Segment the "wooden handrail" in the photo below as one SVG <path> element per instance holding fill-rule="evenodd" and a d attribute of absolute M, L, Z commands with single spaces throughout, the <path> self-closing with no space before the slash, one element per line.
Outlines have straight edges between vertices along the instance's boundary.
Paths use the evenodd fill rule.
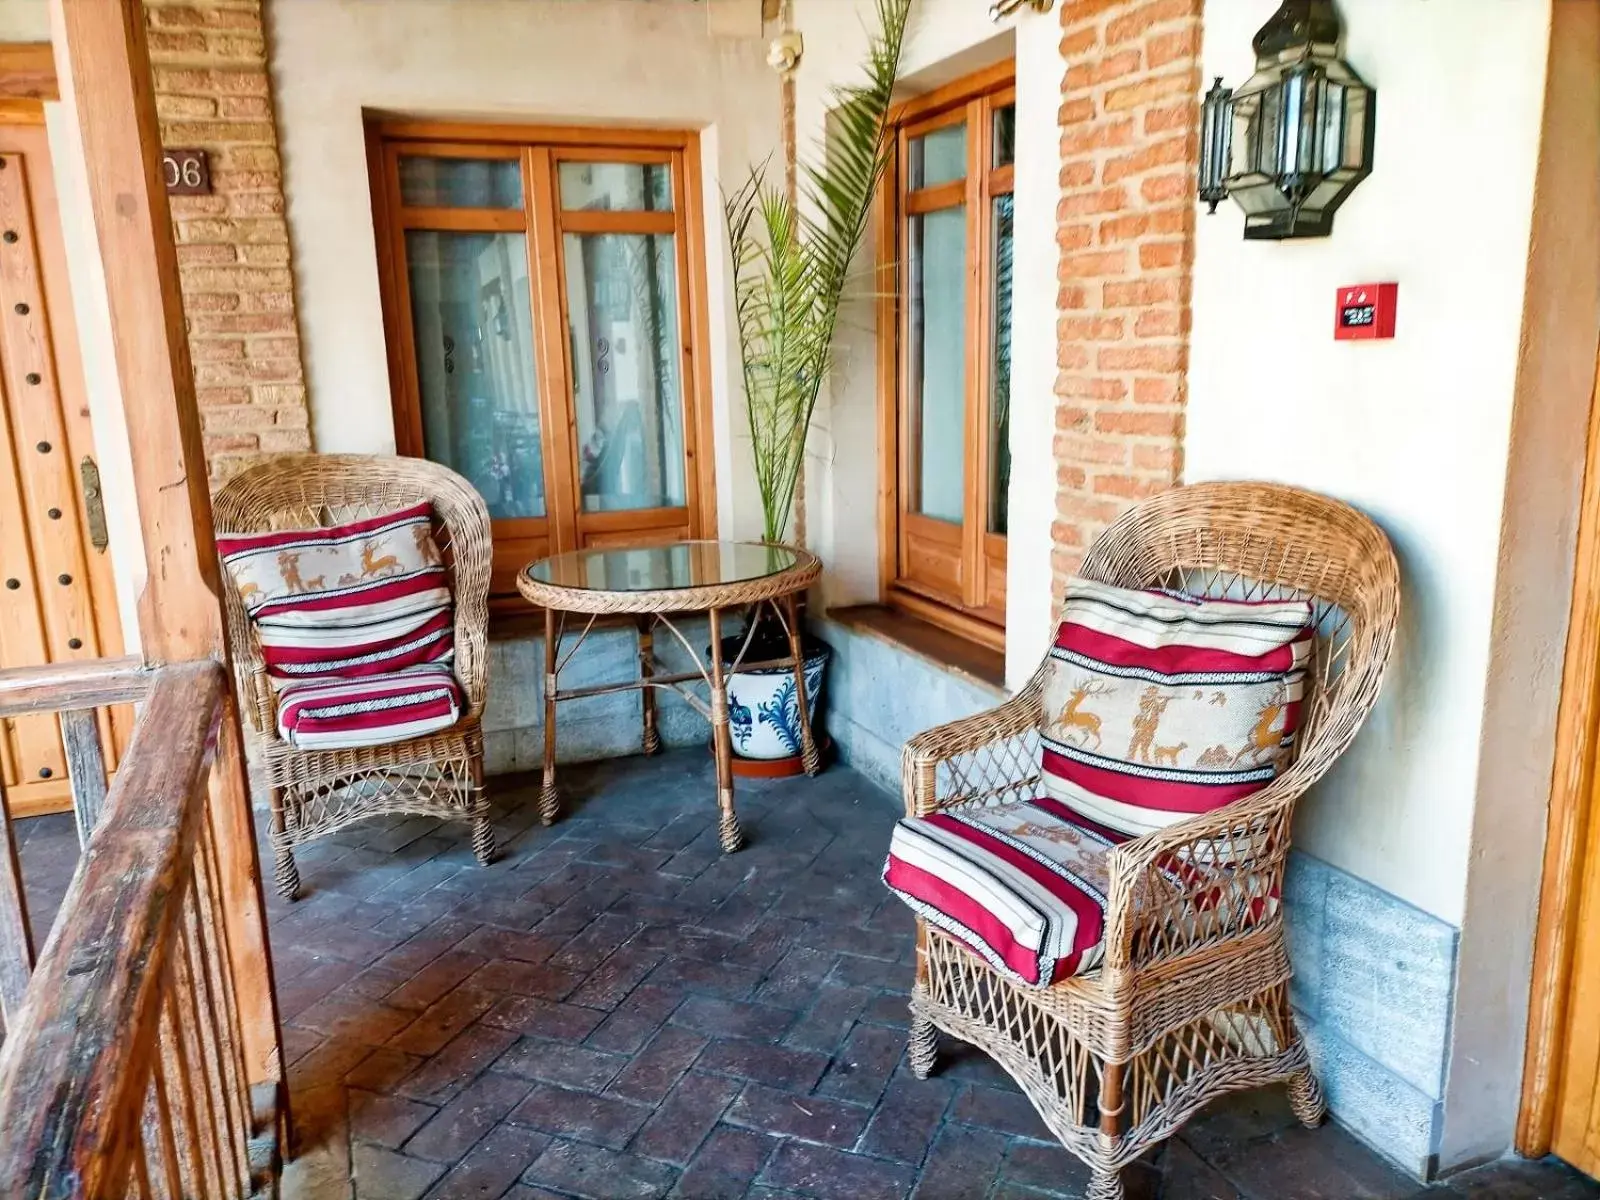
<path fill-rule="evenodd" d="M 251 1113 L 233 1002 L 232 971 L 220 909 L 216 859 L 207 804 L 207 779 L 224 702 L 224 673 L 218 663 L 204 661 L 159 669 L 107 802 L 106 811 L 84 853 L 0 1058 L 0 1195 L 39 1198 L 171 1194 L 248 1195 Z M 159 1170 L 168 1185 L 153 1192 L 149 1183 Z"/>
<path fill-rule="evenodd" d="M 143 700 L 150 689 L 154 674 L 137 656 L 118 658 L 101 658 L 49 664 L 43 666 L 0 669 L 0 719 L 46 712 L 74 711 Z"/>

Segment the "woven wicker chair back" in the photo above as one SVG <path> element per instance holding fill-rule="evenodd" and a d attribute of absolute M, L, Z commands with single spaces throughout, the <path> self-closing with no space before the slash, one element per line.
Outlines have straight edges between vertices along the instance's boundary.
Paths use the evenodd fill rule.
<path fill-rule="evenodd" d="M 230 478 L 218 492 L 212 505 L 218 534 L 242 534 L 333 525 L 386 513 L 426 499 L 433 506 L 435 535 L 450 573 L 455 609 L 455 671 L 467 694 L 469 716 L 477 717 L 483 708 L 486 685 L 487 602 L 491 567 L 490 519 L 484 500 L 460 475 L 436 463 L 410 457 L 342 454 L 292 454 L 273 457 Z M 237 592 L 230 586 L 224 588 L 233 650 L 247 691 L 259 692 L 265 687 L 259 652 Z M 270 696 L 248 695 L 246 707 L 265 715 L 271 714 Z"/>
<path fill-rule="evenodd" d="M 1347 504 L 1301 489 L 1265 483 L 1217 482 L 1176 487 L 1135 505 L 1097 538 L 1080 570 L 1085 577 L 1117 586 L 1175 588 L 1197 596 L 1251 600 L 1305 598 L 1313 601 L 1318 633 L 1312 680 L 1303 711 L 1303 737 L 1293 770 L 1303 787 L 1318 778 L 1347 746 L 1376 699 L 1394 641 L 1399 609 L 1398 567 L 1389 540 L 1369 518 Z"/>

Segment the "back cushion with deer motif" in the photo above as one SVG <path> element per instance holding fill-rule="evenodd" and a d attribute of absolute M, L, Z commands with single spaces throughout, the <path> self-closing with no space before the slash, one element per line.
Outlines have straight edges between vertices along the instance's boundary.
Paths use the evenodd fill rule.
<path fill-rule="evenodd" d="M 431 506 L 424 502 L 389 513 L 329 527 L 218 537 L 218 550 L 256 631 L 267 673 L 281 681 L 329 677 L 358 678 L 451 659 L 453 652 L 453 615 L 448 575 L 431 529 Z"/>
<path fill-rule="evenodd" d="M 1297 727 L 1313 635 L 1312 607 L 1308 601 L 1251 602 L 1196 599 L 1170 592 L 1126 590 L 1082 579 L 1069 581 L 1043 693 L 1041 774 L 1046 791 L 1084 816 L 1121 833 L 1136 836 L 1239 799 L 1265 787 L 1290 759 Z"/>

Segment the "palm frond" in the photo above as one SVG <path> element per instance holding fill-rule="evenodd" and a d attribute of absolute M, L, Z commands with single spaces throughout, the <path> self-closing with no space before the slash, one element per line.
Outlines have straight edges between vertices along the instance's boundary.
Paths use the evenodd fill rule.
<path fill-rule="evenodd" d="M 780 191 L 765 184 L 765 163 L 755 168 L 743 184 L 725 198 L 725 218 L 733 254 L 735 308 L 753 456 L 763 507 L 765 539 L 778 542 L 787 529 L 797 476 L 804 463 L 805 441 L 822 383 L 830 368 L 838 312 L 890 153 L 888 120 L 912 0 L 876 0 L 876 29 L 870 35 L 862 82 L 834 88 L 829 130 L 814 162 L 804 164 L 803 202 L 799 211 Z"/>

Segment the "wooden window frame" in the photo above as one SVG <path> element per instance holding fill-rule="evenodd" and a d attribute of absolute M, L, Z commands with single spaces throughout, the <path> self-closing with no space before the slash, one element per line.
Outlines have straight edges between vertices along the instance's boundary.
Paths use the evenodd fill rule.
<path fill-rule="evenodd" d="M 895 137 L 891 163 L 879 192 L 877 208 L 877 336 L 880 473 L 879 502 L 881 598 L 883 602 L 983 645 L 1004 649 L 1007 536 L 988 532 L 988 473 L 992 447 L 989 414 L 991 383 L 994 260 L 992 252 L 994 198 L 1013 192 L 1013 165 L 993 166 L 993 118 L 996 111 L 1015 103 L 1015 64 L 1007 61 L 915 98 L 894 110 Z M 963 519 L 958 526 L 912 511 L 907 503 L 916 490 L 912 457 L 914 406 L 909 391 L 909 316 L 902 265 L 909 262 L 909 217 L 960 204 L 967 212 L 965 328 L 966 332 Z M 910 139 L 964 120 L 967 131 L 966 178 L 909 192 L 906 175 Z"/>
<path fill-rule="evenodd" d="M 522 233 L 527 247 L 533 347 L 545 496 L 545 516 L 495 519 L 492 610 L 512 614 L 527 608 L 515 591 L 515 574 L 530 561 L 551 553 L 616 544 L 657 544 L 687 538 L 715 538 L 717 529 L 706 272 L 706 247 L 699 139 L 695 132 L 509 124 L 456 123 L 378 118 L 367 121 L 366 137 L 397 451 L 424 458 L 422 411 L 405 255 L 407 230 Z M 679 358 L 685 503 L 681 506 L 588 512 L 582 503 L 576 411 L 572 402 L 574 371 L 563 234 L 608 232 L 675 235 Z M 401 155 L 515 160 L 521 164 L 522 209 L 408 208 L 401 203 L 397 162 Z M 673 211 L 563 211 L 560 200 L 558 165 L 565 162 L 632 162 L 671 165 Z"/>

